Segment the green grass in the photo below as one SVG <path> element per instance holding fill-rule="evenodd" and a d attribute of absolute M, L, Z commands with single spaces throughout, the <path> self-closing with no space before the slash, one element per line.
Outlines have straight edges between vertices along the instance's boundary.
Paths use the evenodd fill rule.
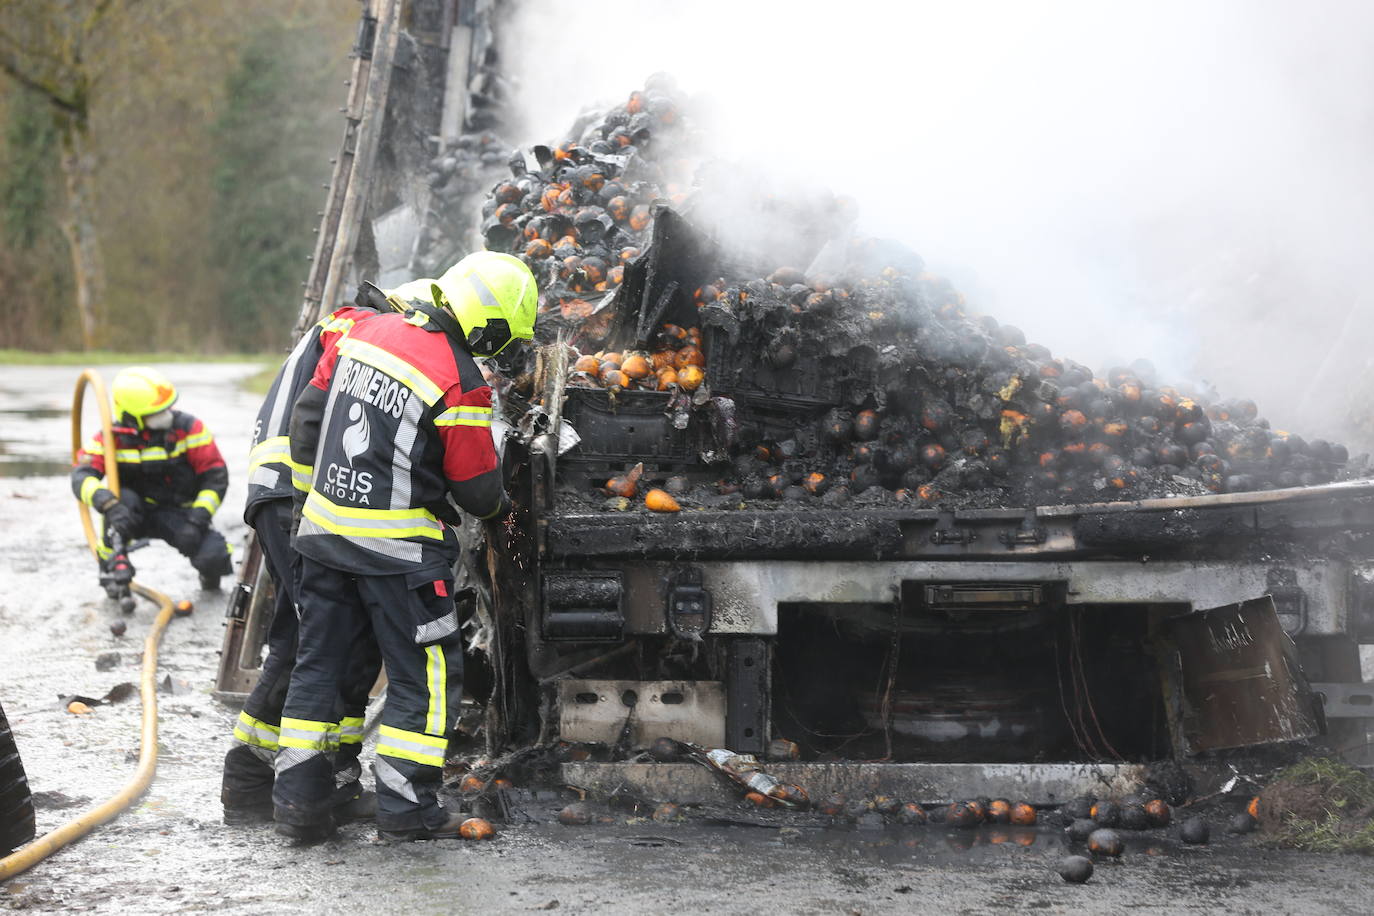
<path fill-rule="evenodd" d="M 1374 779 L 1360 770 L 1328 758 L 1308 758 L 1283 771 L 1276 780 L 1319 789 L 1327 805 L 1324 818 L 1314 819 L 1291 816 L 1284 819 L 1282 828 L 1272 838 L 1273 845 L 1319 852 L 1338 852 L 1374 854 L 1374 818 L 1357 816 L 1374 804 Z"/>
<path fill-rule="evenodd" d="M 0 364 L 17 365 L 42 365 L 65 366 L 159 363 L 221 363 L 244 362 L 279 363 L 283 356 L 270 354 L 223 354 L 211 355 L 177 352 L 128 353 L 109 351 L 63 351 L 47 353 L 12 349 L 0 349 Z"/>

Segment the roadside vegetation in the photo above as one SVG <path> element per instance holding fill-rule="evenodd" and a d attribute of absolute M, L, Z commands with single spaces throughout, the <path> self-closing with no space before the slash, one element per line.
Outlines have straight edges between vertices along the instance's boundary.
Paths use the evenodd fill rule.
<path fill-rule="evenodd" d="M 344 126 L 340 113 L 358 19 L 357 4 L 294 0 L 186 0 L 171 5 L 122 0 L 73 0 L 61 3 L 0 1 L 0 289 L 0 360 L 13 363 L 9 350 L 86 351 L 80 362 L 106 358 L 107 350 L 145 356 L 149 350 L 205 354 L 273 350 L 289 342 L 314 241 L 312 232 Z"/>
<path fill-rule="evenodd" d="M 1286 769 L 1259 796 L 1259 819 L 1270 843 L 1275 846 L 1318 852 L 1337 852 L 1374 854 L 1374 779 L 1359 769 L 1328 758 L 1310 758 Z"/>

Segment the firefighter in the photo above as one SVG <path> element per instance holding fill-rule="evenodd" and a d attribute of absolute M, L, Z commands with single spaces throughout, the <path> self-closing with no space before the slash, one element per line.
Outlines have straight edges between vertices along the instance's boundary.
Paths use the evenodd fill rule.
<path fill-rule="evenodd" d="M 225 755 L 221 797 L 227 825 L 272 821 L 273 758 L 278 748 L 281 713 L 296 656 L 298 623 L 297 602 L 298 558 L 290 544 L 293 494 L 309 489 L 310 468 L 291 460 L 288 435 L 292 404 L 312 377 L 319 362 L 355 324 L 393 306 L 369 284 L 359 290 L 355 305 L 342 307 L 327 315 L 300 339 L 280 369 L 257 416 L 249 459 L 248 494 L 243 519 L 255 531 L 274 590 L 274 611 L 267 641 L 268 651 L 256 685 L 244 704 L 233 732 L 236 742 Z M 382 666 L 375 640 L 368 629 L 351 649 L 350 666 L 341 684 L 338 747 L 334 760 L 334 812 L 337 820 L 365 818 L 375 811 L 375 801 L 359 784 L 364 715 L 370 690 Z"/>
<path fill-rule="evenodd" d="M 472 594 L 454 595 L 452 570 L 458 553 L 455 504 L 477 518 L 493 518 L 510 511 L 491 434 L 491 394 L 473 357 L 494 357 L 514 341 L 532 339 L 537 302 L 536 281 L 522 261 L 509 255 L 481 251 L 462 260 L 431 285 L 431 299 L 403 315 L 385 314 L 357 325 L 340 343 L 335 358 L 326 356 L 294 407 L 290 433 L 291 458 L 314 469 L 294 544 L 302 557 L 299 648 L 281 723 L 273 801 L 279 832 L 302 839 L 320 838 L 332 830 L 330 756 L 340 725 L 334 718 L 334 696 L 346 668 L 350 643 L 370 622 L 384 658 L 389 684 L 375 759 L 379 833 L 394 840 L 455 837 L 462 818 L 443 809 L 436 800 L 448 741 L 458 717 L 463 669 L 460 609 L 471 610 Z"/>
<path fill-rule="evenodd" d="M 227 469 L 211 433 L 197 417 L 172 408 L 179 395 L 169 379 L 150 367 L 132 367 L 121 370 L 113 379 L 112 396 L 117 417 L 113 429 L 121 493 L 117 496 L 102 484 L 106 473 L 103 431 L 99 431 L 78 451 L 71 479 L 74 494 L 104 516 L 99 552 L 101 583 L 114 598 L 132 581 L 134 571 L 125 551 L 134 538 L 151 537 L 166 541 L 187 557 L 198 573 L 202 590 L 217 591 L 221 577 L 232 572 L 230 549 L 224 537 L 212 526 L 212 519 L 221 504 L 228 482 Z"/>

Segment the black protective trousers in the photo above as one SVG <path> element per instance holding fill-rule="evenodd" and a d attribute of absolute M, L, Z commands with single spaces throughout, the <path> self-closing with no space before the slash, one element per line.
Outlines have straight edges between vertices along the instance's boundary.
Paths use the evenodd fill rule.
<path fill-rule="evenodd" d="M 440 826 L 446 817 L 437 800 L 448 739 L 458 721 L 462 689 L 462 641 L 449 574 L 357 576 L 303 556 L 300 584 L 300 636 L 295 665 L 283 713 L 273 801 L 277 821 L 307 827 L 322 826 L 328 818 L 330 733 L 337 727 L 333 717 L 338 686 L 348 669 L 350 647 L 369 623 L 379 646 L 388 676 L 388 695 L 380 726 L 374 766 L 378 803 L 377 823 L 380 830 L 407 830 Z"/>
<path fill-rule="evenodd" d="M 297 608 L 301 558 L 291 546 L 292 509 L 290 499 L 264 501 L 249 518 L 274 588 L 274 610 L 267 641 L 268 652 L 256 685 L 246 701 L 234 729 L 236 744 L 226 753 L 221 798 L 227 808 L 270 807 L 274 774 L 272 760 L 279 746 L 281 716 L 296 659 L 299 624 Z M 360 633 L 350 649 L 348 666 L 339 689 L 339 745 L 333 762 L 337 780 L 356 781 L 359 772 L 357 759 L 362 747 L 364 718 L 371 688 L 376 683 L 382 660 L 369 626 Z"/>
<path fill-rule="evenodd" d="M 130 510 L 134 520 L 131 530 L 123 532 L 128 541 L 144 538 L 163 540 L 187 558 L 198 572 L 208 577 L 217 577 L 232 574 L 232 561 L 225 537 L 211 525 L 202 527 L 192 521 L 192 509 L 188 507 L 158 505 L 146 502 L 141 495 L 129 488 L 122 488 L 119 501 Z M 109 543 L 108 531 L 104 537 L 105 545 Z"/>

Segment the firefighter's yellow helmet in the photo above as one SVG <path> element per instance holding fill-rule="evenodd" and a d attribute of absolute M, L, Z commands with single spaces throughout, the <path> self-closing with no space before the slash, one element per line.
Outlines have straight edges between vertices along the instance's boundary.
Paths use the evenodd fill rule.
<path fill-rule="evenodd" d="M 473 355 L 487 357 L 498 355 L 513 339 L 532 340 L 538 302 L 537 283 L 528 266 L 516 256 L 502 253 L 483 251 L 465 257 L 432 283 L 434 304 L 446 309 L 455 317 L 466 336 L 466 342 Z"/>
<path fill-rule="evenodd" d="M 112 395 L 116 411 L 121 414 L 129 414 L 141 427 L 146 417 L 171 407 L 177 399 L 178 393 L 172 383 L 157 370 L 147 367 L 129 367 L 118 372 L 112 381 Z"/>

